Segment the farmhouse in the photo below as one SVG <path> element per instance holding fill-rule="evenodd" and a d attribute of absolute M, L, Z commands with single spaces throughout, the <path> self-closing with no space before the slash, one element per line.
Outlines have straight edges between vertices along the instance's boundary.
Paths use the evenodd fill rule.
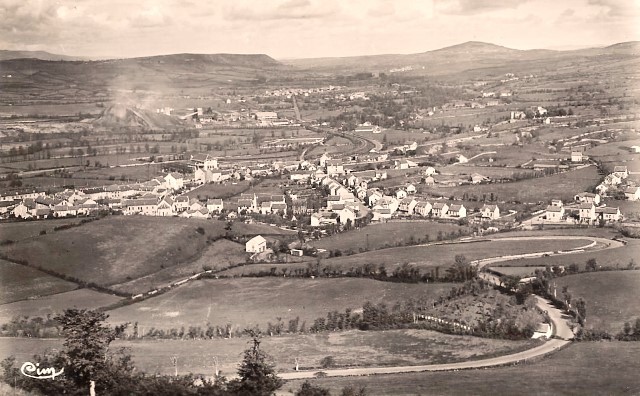
<path fill-rule="evenodd" d="M 597 218 L 606 222 L 615 222 L 621 220 L 621 213 L 619 208 L 607 207 L 597 208 L 596 207 L 595 211 Z"/>
<path fill-rule="evenodd" d="M 223 204 L 223 200 L 221 199 L 208 199 L 207 202 L 206 206 L 209 212 L 211 213 L 215 212 L 219 213 L 222 212 L 224 206 Z"/>
<path fill-rule="evenodd" d="M 411 216 L 414 212 L 415 208 L 418 203 L 414 198 L 406 197 L 400 201 L 400 204 L 398 210 Z"/>
<path fill-rule="evenodd" d="M 125 215 L 131 215 L 138 214 L 142 215 L 155 216 L 157 212 L 157 204 L 158 202 L 156 198 L 139 198 L 135 199 L 131 199 L 123 201 L 122 205 L 123 205 Z"/>
<path fill-rule="evenodd" d="M 613 171 L 613 175 L 617 176 L 622 179 L 626 179 L 629 175 L 629 170 L 628 172 L 627 166 L 615 166 Z"/>
<path fill-rule="evenodd" d="M 546 216 L 547 220 L 555 222 L 559 222 L 563 220 L 565 212 L 564 207 L 560 205 L 561 206 L 555 205 L 549 205 L 546 209 Z"/>
<path fill-rule="evenodd" d="M 414 210 L 415 213 L 425 217 L 430 215 L 432 209 L 432 205 L 428 202 L 420 201 L 422 202 L 419 202 L 415 205 Z"/>
<path fill-rule="evenodd" d="M 625 197 L 627 200 L 634 201 L 640 200 L 640 187 L 628 187 L 625 191 Z"/>
<path fill-rule="evenodd" d="M 165 176 L 164 179 L 168 188 L 175 190 L 178 190 L 184 187 L 184 178 L 181 174 L 177 173 L 173 172 L 175 173 L 170 173 Z"/>
<path fill-rule="evenodd" d="M 449 210 L 449 206 L 447 203 L 441 202 L 437 202 L 432 205 L 432 211 L 433 217 L 443 217 L 447 214 Z"/>
<path fill-rule="evenodd" d="M 582 192 L 574 196 L 574 200 L 577 202 L 584 203 L 592 203 L 596 205 L 598 205 L 599 204 L 601 199 L 599 194 L 590 193 L 586 192 Z"/>
<path fill-rule="evenodd" d="M 339 220 L 341 224 L 346 224 L 350 221 L 352 225 L 355 222 L 356 216 L 355 212 L 350 208 L 346 207 L 340 211 L 339 212 Z"/>
<path fill-rule="evenodd" d="M 427 176 L 424 181 L 427 186 L 433 186 L 435 183 L 435 179 L 431 176 Z"/>
<path fill-rule="evenodd" d="M 325 170 L 327 174 L 331 176 L 336 175 L 343 175 L 345 172 L 342 162 L 339 160 L 328 160 L 325 162 L 326 168 Z"/>
<path fill-rule="evenodd" d="M 260 253 L 266 250 L 266 240 L 263 236 L 258 235 L 246 242 L 245 248 L 247 253 Z"/>
<path fill-rule="evenodd" d="M 452 204 L 449 208 L 447 212 L 447 216 L 449 217 L 458 218 L 465 218 L 466 216 L 467 211 L 463 204 Z"/>
<path fill-rule="evenodd" d="M 336 215 L 330 212 L 318 212 L 311 215 L 311 219 L 310 224 L 313 227 L 318 227 L 333 224 L 337 224 L 337 220 Z"/>
<path fill-rule="evenodd" d="M 397 169 L 408 169 L 413 168 L 418 166 L 419 165 L 415 162 L 410 160 L 405 159 L 402 159 L 398 160 L 394 160 L 394 168 Z"/>
<path fill-rule="evenodd" d="M 571 154 L 571 162 L 581 162 L 583 161 L 583 157 L 582 152 L 576 151 L 572 151 Z"/>
<path fill-rule="evenodd" d="M 174 214 L 173 209 L 173 199 L 169 197 L 165 197 L 157 204 L 156 211 L 156 215 L 159 216 L 171 216 Z"/>
<path fill-rule="evenodd" d="M 497 205 L 487 205 L 485 204 L 481 209 L 480 214 L 481 212 L 481 218 L 484 220 L 494 220 L 499 218 L 500 216 L 500 211 Z"/>
<path fill-rule="evenodd" d="M 597 219 L 594 203 L 583 203 L 578 206 L 579 214 L 579 218 L 580 222 L 591 223 Z"/>

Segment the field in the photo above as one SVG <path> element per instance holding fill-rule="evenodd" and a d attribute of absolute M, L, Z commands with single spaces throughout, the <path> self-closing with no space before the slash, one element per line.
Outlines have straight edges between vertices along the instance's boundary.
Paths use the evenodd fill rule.
<path fill-rule="evenodd" d="M 585 298 L 587 305 L 587 327 L 606 330 L 615 335 L 622 330 L 625 320 L 634 323 L 636 318 L 640 318 L 640 307 L 637 303 L 640 297 L 640 270 L 634 271 L 611 271 L 579 274 L 556 278 L 558 292 L 566 285 L 574 300 L 580 297 Z"/>
<path fill-rule="evenodd" d="M 445 224 L 428 221 L 414 221 L 412 222 L 390 222 L 383 224 L 372 224 L 361 229 L 348 231 L 315 241 L 310 242 L 314 247 L 333 250 L 338 249 L 344 251 L 350 249 L 357 252 L 361 249 L 366 249 L 368 244 L 369 249 L 374 250 L 382 248 L 386 245 L 391 246 L 396 246 L 401 243 L 408 243 L 412 238 L 415 240 L 424 240 L 427 234 L 431 241 L 435 241 L 439 231 L 446 235 L 452 232 L 456 233 L 460 230 L 464 231 L 468 231 L 468 227 L 463 227 L 452 224 Z"/>
<path fill-rule="evenodd" d="M 321 369 L 320 360 L 327 356 L 334 356 L 336 365 L 345 367 L 398 365 L 433 364 L 477 359 L 514 352 L 532 347 L 536 341 L 514 341 L 487 339 L 469 336 L 448 335 L 430 331 L 404 330 L 366 332 L 354 331 L 313 335 L 288 335 L 263 338 L 261 347 L 275 359 L 277 372 L 293 371 L 295 357 L 300 358 L 300 369 Z M 137 369 L 150 373 L 173 374 L 170 356 L 178 356 L 178 373 L 213 374 L 212 357 L 217 356 L 222 374 L 230 377 L 236 374 L 237 367 L 242 358 L 242 352 L 247 346 L 247 338 L 228 339 L 198 340 L 183 341 L 173 340 L 115 341 L 112 345 L 113 350 L 120 347 L 130 348 Z M 60 347 L 61 340 L 16 339 L 0 339 L 0 358 L 13 354 L 21 361 L 52 347 Z"/>
<path fill-rule="evenodd" d="M 207 237 L 223 234 L 224 222 L 205 220 L 135 216 L 112 216 L 83 226 L 41 236 L 2 247 L 0 251 L 13 260 L 24 260 L 33 266 L 39 266 L 84 280 L 105 285 L 111 285 L 121 283 L 190 261 L 198 257 L 206 246 Z M 198 227 L 203 227 L 205 234 L 197 232 Z"/>
<path fill-rule="evenodd" d="M 77 308 L 83 308 L 94 309 L 112 304 L 122 299 L 115 296 L 86 289 L 79 289 L 63 293 L 46 296 L 35 299 L 26 300 L 0 305 L 0 323 L 5 323 L 15 316 L 45 317 L 49 314 L 61 313 L 64 309 L 76 307 Z"/>
<path fill-rule="evenodd" d="M 227 267 L 230 265 L 244 262 L 248 256 L 243 245 L 225 239 L 221 239 L 205 247 L 198 257 L 192 261 L 181 263 L 177 265 L 162 269 L 154 273 L 113 286 L 112 288 L 119 291 L 135 294 L 146 292 L 185 278 L 208 269 L 219 270 Z"/>
<path fill-rule="evenodd" d="M 545 202 L 551 199 L 561 199 L 571 201 L 575 193 L 588 190 L 596 185 L 601 177 L 594 166 L 571 171 L 550 176 L 507 183 L 500 183 L 446 187 L 436 186 L 424 188 L 423 191 L 430 194 L 448 197 L 452 196 L 460 198 L 465 194 L 480 196 L 484 194 L 488 196 L 492 193 L 497 196 L 498 201 L 515 201 L 532 203 Z"/>
<path fill-rule="evenodd" d="M 0 260 L 0 278 L 2 285 L 0 289 L 0 304 L 5 304 L 26 299 L 35 296 L 45 296 L 70 291 L 77 288 L 76 284 L 51 276 L 35 269 L 12 263 L 4 260 Z"/>
<path fill-rule="evenodd" d="M 550 395 L 637 395 L 640 391 L 637 374 L 640 369 L 640 360 L 636 358 L 640 353 L 640 343 L 626 342 L 592 342 L 588 343 L 577 343 L 542 360 L 527 364 L 508 367 L 451 372 L 415 373 L 361 377 L 328 378 L 312 380 L 314 384 L 330 389 L 333 394 L 339 394 L 344 386 L 366 387 L 368 395 L 493 395 L 499 394 L 510 395 L 527 394 L 545 396 Z M 279 395 L 291 395 L 303 381 L 290 381 L 280 391 Z"/>
<path fill-rule="evenodd" d="M 414 264 L 423 269 L 440 266 L 447 267 L 453 263 L 456 255 L 462 254 L 469 260 L 474 260 L 505 255 L 563 250 L 570 249 L 589 244 L 589 239 L 563 240 L 524 240 L 504 240 L 484 241 L 469 243 L 422 246 L 413 246 L 401 248 L 393 248 L 367 252 L 350 256 L 344 256 L 323 260 L 323 264 L 341 268 L 347 268 L 359 266 L 368 263 L 372 263 L 378 266 L 382 264 L 386 266 L 388 271 L 392 268 L 406 262 Z"/>
<path fill-rule="evenodd" d="M 502 267 L 507 266 L 519 267 L 524 266 L 556 266 L 560 265 L 567 266 L 573 263 L 578 264 L 581 269 L 584 269 L 586 261 L 592 258 L 596 259 L 598 265 L 623 268 L 627 266 L 632 259 L 638 264 L 640 256 L 640 240 L 629 239 L 627 245 L 618 248 L 593 251 L 589 251 L 582 253 L 577 253 L 569 255 L 558 255 L 546 257 L 542 257 L 512 260 L 500 262 L 498 266 Z"/>
<path fill-rule="evenodd" d="M 47 233 L 54 232 L 54 228 L 62 225 L 73 224 L 77 224 L 81 221 L 78 219 L 51 219 L 53 220 L 30 221 L 7 223 L 0 223 L 0 240 L 5 240 L 9 239 L 15 241 L 39 236 L 42 231 Z"/>
<path fill-rule="evenodd" d="M 299 316 L 300 322 L 307 321 L 307 329 L 317 317 L 326 317 L 327 312 L 335 310 L 343 312 L 347 308 L 360 309 L 366 301 L 377 302 L 384 302 L 390 306 L 396 301 L 423 296 L 434 298 L 450 290 L 452 284 L 402 284 L 355 278 L 322 279 L 246 278 L 244 279 L 211 279 L 194 281 L 163 294 L 135 304 L 110 311 L 110 321 L 115 324 L 130 321 L 138 321 L 141 326 L 166 329 L 183 326 L 201 326 L 209 323 L 222 326 L 231 323 L 235 329 L 258 325 L 264 330 L 268 322 L 277 323 L 277 317 L 281 317 L 285 324 Z"/>

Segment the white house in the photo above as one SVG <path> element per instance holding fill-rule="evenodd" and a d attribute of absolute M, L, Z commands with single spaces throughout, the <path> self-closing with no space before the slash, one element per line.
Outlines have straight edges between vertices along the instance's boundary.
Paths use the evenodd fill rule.
<path fill-rule="evenodd" d="M 547 220 L 555 222 L 560 222 L 563 218 L 565 213 L 564 206 L 550 205 L 546 207 L 546 216 Z"/>
<path fill-rule="evenodd" d="M 573 197 L 576 202 L 585 203 L 592 203 L 598 206 L 601 200 L 601 199 L 599 194 L 590 193 L 586 192 L 582 192 L 582 193 L 577 194 Z"/>
<path fill-rule="evenodd" d="M 621 220 L 621 213 L 619 208 L 609 207 L 605 207 L 601 208 L 595 208 L 597 218 L 602 220 L 606 222 L 615 222 Z"/>
<path fill-rule="evenodd" d="M 245 249 L 246 247 L 246 252 L 253 253 L 258 253 L 262 252 L 266 250 L 266 242 L 267 242 L 265 238 L 259 235 L 258 235 L 246 242 Z"/>
<path fill-rule="evenodd" d="M 341 224 L 346 224 L 350 220 L 352 225 L 355 222 L 356 216 L 355 212 L 350 208 L 346 207 L 340 211 L 339 212 L 339 220 Z"/>
<path fill-rule="evenodd" d="M 410 215 L 414 214 L 414 212 L 415 208 L 418 203 L 415 199 L 410 197 L 403 198 L 400 202 L 398 210 L 405 213 Z"/>
<path fill-rule="evenodd" d="M 634 201 L 640 200 L 640 187 L 628 187 L 625 191 L 625 196 L 627 200 Z"/>
<path fill-rule="evenodd" d="M 445 217 L 449 210 L 449 206 L 447 203 L 441 202 L 437 202 L 432 205 L 432 213 L 433 217 Z"/>
<path fill-rule="evenodd" d="M 626 179 L 629 175 L 629 170 L 628 172 L 627 166 L 615 166 L 613 172 L 613 174 L 617 176 L 622 179 Z"/>
<path fill-rule="evenodd" d="M 207 202 L 206 206 L 209 212 L 211 213 L 216 212 L 220 213 L 222 210 L 224 205 L 223 204 L 223 200 L 221 199 L 208 199 Z"/>
<path fill-rule="evenodd" d="M 168 174 L 164 177 L 164 180 L 167 186 L 168 187 L 174 190 L 178 190 L 184 187 L 184 178 L 181 174 L 173 172 Z"/>
<path fill-rule="evenodd" d="M 432 205 L 428 202 L 421 201 L 416 204 L 414 208 L 414 213 L 418 214 L 424 217 L 428 216 L 431 212 L 432 208 Z"/>
<path fill-rule="evenodd" d="M 159 216 L 172 216 L 174 213 L 173 208 L 173 199 L 169 197 L 165 197 L 157 204 L 156 211 L 156 215 Z"/>
<path fill-rule="evenodd" d="M 499 218 L 500 216 L 500 211 L 497 205 L 487 205 L 485 204 L 481 209 L 480 214 L 481 212 L 481 218 L 487 220 L 494 220 Z"/>
<path fill-rule="evenodd" d="M 583 203 L 578 206 L 579 212 L 579 220 L 582 222 L 590 223 L 596 220 L 597 218 L 594 204 L 592 203 Z"/>
<path fill-rule="evenodd" d="M 583 161 L 583 157 L 582 152 L 578 151 L 572 151 L 571 154 L 571 162 L 581 162 Z"/>
<path fill-rule="evenodd" d="M 466 216 L 467 211 L 463 204 L 452 204 L 449 208 L 447 212 L 447 216 L 449 217 L 458 218 L 465 218 Z"/>

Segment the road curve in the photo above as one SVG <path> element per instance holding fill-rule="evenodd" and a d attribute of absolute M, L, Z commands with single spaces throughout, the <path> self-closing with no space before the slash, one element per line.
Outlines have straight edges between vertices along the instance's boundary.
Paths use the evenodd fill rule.
<path fill-rule="evenodd" d="M 328 376 L 359 376 L 377 374 L 391 374 L 417 372 L 451 371 L 458 370 L 483 368 L 516 364 L 551 353 L 567 345 L 573 337 L 573 333 L 561 311 L 554 307 L 549 300 L 536 296 L 538 309 L 546 311 L 551 319 L 554 337 L 543 344 L 528 350 L 512 354 L 497 357 L 478 360 L 453 363 L 408 366 L 374 367 L 331 369 L 324 369 L 309 371 L 297 371 L 277 374 L 284 380 L 314 378 L 319 371 Z"/>

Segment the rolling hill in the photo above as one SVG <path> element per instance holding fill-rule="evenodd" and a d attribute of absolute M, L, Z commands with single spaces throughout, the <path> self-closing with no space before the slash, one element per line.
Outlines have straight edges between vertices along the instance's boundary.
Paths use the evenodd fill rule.
<path fill-rule="evenodd" d="M 84 58 L 80 57 L 70 56 L 50 53 L 45 51 L 22 51 L 4 50 L 0 50 L 0 60 L 21 59 L 28 59 L 28 58 L 44 60 L 55 61 L 70 61 L 83 60 Z"/>
<path fill-rule="evenodd" d="M 540 49 L 528 50 L 518 50 L 483 42 L 471 41 L 436 50 L 412 54 L 394 54 L 333 58 L 295 59 L 284 61 L 286 64 L 310 71 L 343 73 L 364 70 L 386 72 L 392 69 L 405 68 L 420 74 L 431 75 L 453 74 L 468 70 L 503 66 L 515 63 L 532 62 L 539 62 L 572 58 L 586 58 L 605 55 L 634 56 L 639 53 L 640 42 L 619 43 L 608 47 L 569 51 L 557 51 Z"/>

